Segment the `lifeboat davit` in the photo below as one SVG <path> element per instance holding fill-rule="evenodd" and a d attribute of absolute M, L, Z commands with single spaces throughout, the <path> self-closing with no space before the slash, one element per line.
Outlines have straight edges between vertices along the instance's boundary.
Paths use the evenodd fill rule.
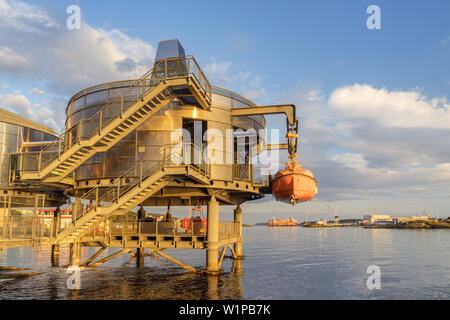
<path fill-rule="evenodd" d="M 277 201 L 288 203 L 294 205 L 298 203 L 311 200 L 317 195 L 317 182 L 310 170 L 303 170 L 300 163 L 297 161 L 288 161 L 285 170 L 280 171 L 276 174 L 272 183 L 272 194 L 276 197 Z"/>

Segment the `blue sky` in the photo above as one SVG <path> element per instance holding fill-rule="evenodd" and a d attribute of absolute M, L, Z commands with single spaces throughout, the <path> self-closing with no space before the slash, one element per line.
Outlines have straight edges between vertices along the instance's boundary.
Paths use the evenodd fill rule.
<path fill-rule="evenodd" d="M 65 104 L 72 94 L 85 87 L 99 82 L 132 77 L 149 67 L 159 40 L 179 38 L 188 54 L 194 54 L 213 83 L 244 94 L 261 104 L 296 103 L 302 123 L 301 161 L 318 175 L 320 202 L 330 203 L 347 216 L 360 216 L 369 212 L 372 207 L 397 215 L 411 215 L 426 209 L 433 215 L 437 213 L 450 215 L 450 167 L 449 117 L 450 61 L 450 1 L 195 1 L 191 2 L 131 1 L 24 1 L 0 0 L 0 75 L 0 105 L 60 129 L 63 125 Z M 82 12 L 82 30 L 65 31 L 66 9 L 71 4 L 80 5 Z M 366 27 L 367 7 L 374 4 L 381 8 L 381 30 L 370 30 Z M 115 62 L 128 57 L 136 61 L 137 68 L 125 74 L 113 70 Z M 271 200 L 270 205 L 248 204 L 248 212 L 272 213 L 272 208 L 280 208 Z M 296 215 L 300 219 L 305 206 L 283 208 L 278 215 Z M 317 204 L 313 210 L 318 216 L 326 211 L 326 205 Z M 272 116 L 272 127 L 277 127 L 283 119 Z M 98 38 L 106 39 L 106 46 L 96 48 Z M 71 72 L 75 68 L 80 68 L 78 75 Z"/>
<path fill-rule="evenodd" d="M 420 86 L 428 94 L 441 95 L 448 93 L 448 86 L 449 48 L 439 44 L 449 37 L 449 17 L 450 3 L 445 1 L 279 1 L 275 3 L 271 1 L 196 1 L 188 4 L 174 1 L 169 11 L 165 2 L 151 1 L 114 2 L 108 1 L 61 1 L 55 6 L 55 1 L 37 1 L 56 16 L 63 15 L 68 4 L 77 3 L 82 7 L 84 19 L 93 26 L 123 30 L 148 42 L 155 47 L 160 39 L 179 38 L 187 50 L 193 54 L 204 64 L 210 62 L 212 58 L 218 61 L 229 60 L 246 71 L 254 73 L 262 73 L 266 78 L 263 84 L 269 87 L 274 83 L 284 86 L 306 79 L 322 83 L 325 90 L 330 90 L 342 85 L 357 82 L 406 89 Z M 366 8 L 371 4 L 380 5 L 382 16 L 382 30 L 367 30 L 366 25 Z"/>

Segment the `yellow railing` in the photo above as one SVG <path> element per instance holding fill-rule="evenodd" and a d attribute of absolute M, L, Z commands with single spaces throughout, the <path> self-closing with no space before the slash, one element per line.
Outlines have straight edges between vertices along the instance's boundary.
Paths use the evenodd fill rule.
<path fill-rule="evenodd" d="M 181 220 L 174 220 L 169 222 L 163 221 L 150 221 L 146 218 L 140 220 L 136 217 L 125 216 L 111 217 L 89 230 L 85 237 L 103 237 L 107 238 L 113 236 L 155 236 L 207 237 L 207 225 L 203 222 L 192 222 L 189 229 L 181 228 Z M 33 240 L 38 245 L 43 239 L 51 242 L 55 240 L 60 231 L 61 219 L 61 213 L 59 213 L 56 218 L 46 216 L 26 215 L 28 216 L 14 215 L 5 216 L 0 222 L 0 241 L 17 240 Z M 231 220 L 229 221 L 219 221 L 219 239 L 222 240 L 238 236 L 239 230 L 239 224 Z"/>

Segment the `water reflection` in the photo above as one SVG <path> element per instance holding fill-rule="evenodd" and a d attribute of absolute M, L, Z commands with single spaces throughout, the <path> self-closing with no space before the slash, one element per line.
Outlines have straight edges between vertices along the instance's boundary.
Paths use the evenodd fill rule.
<path fill-rule="evenodd" d="M 66 281 L 70 276 L 63 267 L 51 267 L 51 247 L 43 247 L 41 248 L 25 248 L 10 249 L 9 254 L 3 254 L 13 259 L 0 260 L 0 266 L 12 262 L 16 265 L 22 265 L 31 258 L 35 264 L 32 269 L 42 271 L 40 275 L 18 281 L 10 281 L 0 287 L 0 299 L 49 299 L 53 300 L 62 299 L 182 299 L 200 300 L 205 299 L 211 300 L 220 299 L 243 299 L 242 280 L 242 262 L 238 261 L 233 268 L 233 272 L 228 271 L 219 276 L 208 276 L 186 272 L 176 266 L 161 264 L 161 258 L 157 256 L 146 256 L 143 262 L 137 263 L 137 258 L 131 257 L 111 262 L 108 266 L 104 266 L 97 268 L 83 268 L 81 272 L 81 290 L 71 290 L 67 289 Z M 88 257 L 92 254 L 93 248 L 85 249 L 83 256 Z M 62 252 L 68 253 L 68 248 L 61 248 Z"/>
<path fill-rule="evenodd" d="M 388 230 L 353 228 L 324 228 L 320 230 L 309 228 L 268 228 L 263 226 L 244 229 L 244 260 L 225 259 L 223 263 L 224 274 L 214 277 L 190 273 L 158 256 L 146 256 L 142 265 L 129 255 L 125 254 L 96 268 L 89 268 L 81 270 L 81 290 L 68 290 L 66 284 L 69 275 L 64 268 L 51 266 L 51 247 L 35 248 L 19 248 L 0 251 L 0 266 L 22 267 L 30 269 L 25 272 L 36 272 L 41 274 L 33 277 L 0 282 L 0 299 L 219 299 L 435 299 L 450 299 L 450 252 L 447 248 L 450 238 L 450 233 L 446 230 L 413 231 L 409 230 Z M 175 250 L 167 253 L 196 268 L 204 268 L 204 250 Z M 366 286 L 367 267 L 375 263 L 381 267 L 382 290 L 369 291 Z M 60 246 L 60 266 L 68 264 L 68 246 Z M 96 252 L 96 248 L 83 248 L 83 262 Z M 107 256 L 118 250 L 109 248 L 103 255 Z"/>

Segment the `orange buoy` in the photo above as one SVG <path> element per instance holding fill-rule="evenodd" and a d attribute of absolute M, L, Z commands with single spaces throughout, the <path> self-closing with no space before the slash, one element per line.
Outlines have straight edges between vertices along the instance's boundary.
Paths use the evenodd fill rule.
<path fill-rule="evenodd" d="M 300 163 L 297 161 L 288 161 L 285 170 L 280 171 L 276 174 L 272 183 L 272 194 L 276 197 L 277 201 L 288 203 L 294 205 L 300 202 L 308 201 L 314 198 L 317 193 L 317 182 L 310 170 L 303 170 Z"/>

